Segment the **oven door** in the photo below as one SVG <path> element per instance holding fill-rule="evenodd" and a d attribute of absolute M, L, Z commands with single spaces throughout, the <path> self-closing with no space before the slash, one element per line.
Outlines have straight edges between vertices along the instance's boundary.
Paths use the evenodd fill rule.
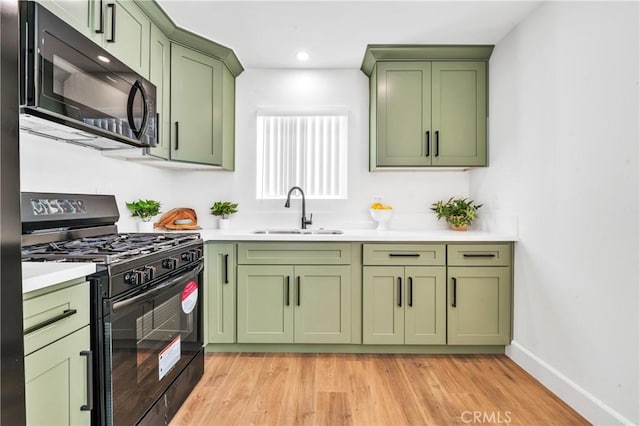
<path fill-rule="evenodd" d="M 105 302 L 105 325 L 106 421 L 107 425 L 132 425 L 137 423 L 202 348 L 203 342 L 201 305 L 203 278 L 203 260 L 180 273 L 149 288 L 129 293 L 122 297 Z"/>

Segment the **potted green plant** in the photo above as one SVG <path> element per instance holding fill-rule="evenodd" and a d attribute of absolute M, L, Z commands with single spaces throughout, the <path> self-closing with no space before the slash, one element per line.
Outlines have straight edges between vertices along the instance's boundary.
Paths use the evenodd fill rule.
<path fill-rule="evenodd" d="M 474 201 L 467 198 L 451 198 L 445 202 L 441 201 L 434 202 L 431 210 L 435 212 L 438 220 L 444 218 L 453 230 L 458 231 L 466 231 L 468 227 L 477 216 L 477 211 L 483 204 L 474 204 Z"/>
<path fill-rule="evenodd" d="M 219 229 L 228 229 L 230 221 L 229 215 L 236 213 L 238 210 L 238 203 L 233 203 L 229 201 L 218 201 L 213 204 L 210 209 L 212 215 L 218 216 L 218 225 Z"/>
<path fill-rule="evenodd" d="M 161 204 L 155 200 L 144 200 L 140 199 L 130 203 L 126 203 L 127 208 L 131 211 L 133 217 L 138 217 L 143 221 L 138 223 L 138 232 L 149 232 L 153 231 L 153 223 L 151 222 L 151 218 L 159 213 Z"/>

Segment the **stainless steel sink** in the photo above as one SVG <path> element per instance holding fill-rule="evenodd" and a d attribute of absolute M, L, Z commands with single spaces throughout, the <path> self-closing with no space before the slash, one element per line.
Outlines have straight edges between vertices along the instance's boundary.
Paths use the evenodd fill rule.
<path fill-rule="evenodd" d="M 283 235 L 335 235 L 344 233 L 340 230 L 320 229 L 267 229 L 261 230 L 252 231 L 253 234 L 260 234 Z"/>

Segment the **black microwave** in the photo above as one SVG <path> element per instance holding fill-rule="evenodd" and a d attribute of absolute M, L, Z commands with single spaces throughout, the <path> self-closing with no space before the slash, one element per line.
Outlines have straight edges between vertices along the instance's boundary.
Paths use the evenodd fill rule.
<path fill-rule="evenodd" d="M 111 54 L 49 11 L 41 5 L 31 1 L 20 2 L 20 57 L 21 75 L 20 96 L 21 128 L 36 128 L 35 133 L 48 133 L 42 129 L 49 129 L 49 135 L 101 149 L 121 148 L 123 143 L 138 147 L 152 147 L 157 145 L 158 119 L 156 112 L 156 89 L 153 84 L 132 70 Z M 74 140 L 56 135 L 62 128 L 68 128 Z"/>

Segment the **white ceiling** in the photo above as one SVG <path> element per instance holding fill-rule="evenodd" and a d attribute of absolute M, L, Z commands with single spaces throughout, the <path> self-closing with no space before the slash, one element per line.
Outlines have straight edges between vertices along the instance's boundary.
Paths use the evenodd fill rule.
<path fill-rule="evenodd" d="M 272 1 L 267 0 L 253 1 L 236 0 L 232 1 L 203 0 L 197 1 L 157 0 L 176 24 L 233 49 L 245 68 L 360 68 L 366 44 L 495 44 L 539 5 L 540 1 L 313 1 L 308 0 Z M 294 55 L 301 50 L 307 51 L 311 58 L 303 63 L 296 60 Z"/>

